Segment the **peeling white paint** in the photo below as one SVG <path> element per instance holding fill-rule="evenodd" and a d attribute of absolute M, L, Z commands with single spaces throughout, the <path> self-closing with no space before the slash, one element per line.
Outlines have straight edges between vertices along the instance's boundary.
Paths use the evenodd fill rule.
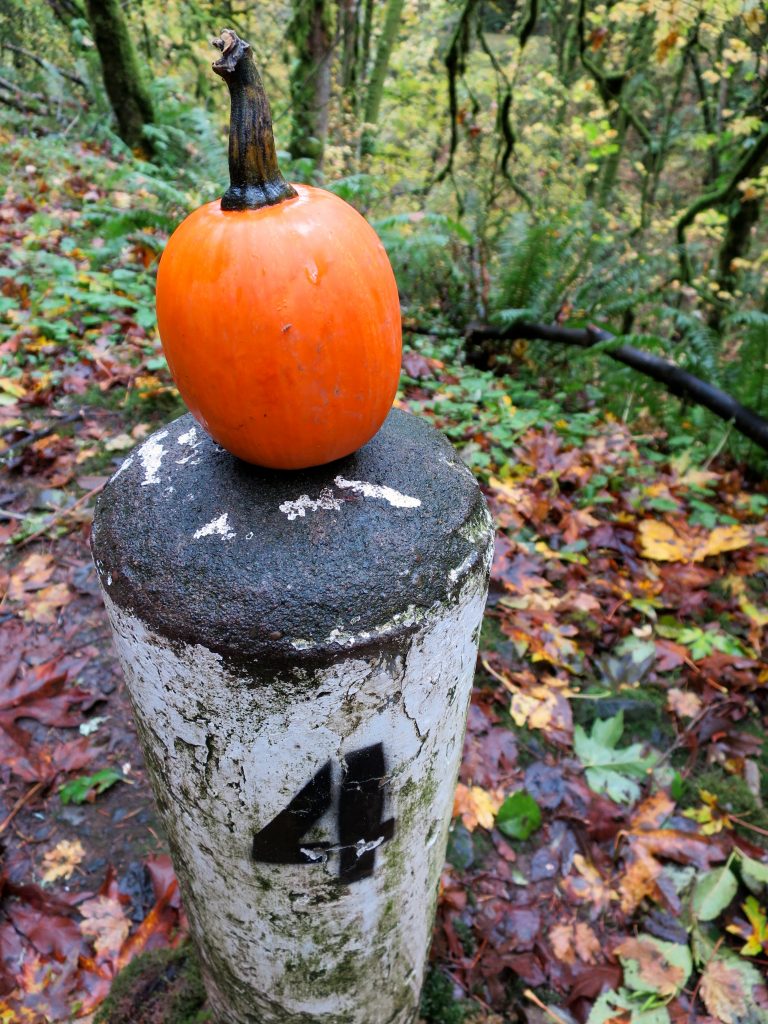
<path fill-rule="evenodd" d="M 126 458 L 112 476 L 111 479 L 113 481 L 117 479 L 120 475 L 132 465 L 134 460 L 134 456 L 132 455 Z"/>
<path fill-rule="evenodd" d="M 485 600 L 484 566 L 478 562 L 453 600 L 420 612 L 419 626 L 399 655 L 371 653 L 364 658 L 342 652 L 334 665 L 297 673 L 293 689 L 264 671 L 253 678 L 228 667 L 219 656 L 201 646 L 166 640 L 104 596 L 154 785 L 163 795 L 159 805 L 177 867 L 184 902 L 202 958 L 213 1015 L 232 1024 L 279 1024 L 298 1019 L 324 1020 L 331 1024 L 411 1024 L 415 1020 L 445 848 L 476 656 L 475 636 Z M 333 766 L 334 787 L 340 786 L 341 766 L 354 751 L 382 743 L 385 760 L 383 820 L 395 819 L 392 837 L 364 834 L 350 847 L 358 858 L 376 850 L 372 876 L 340 886 L 337 820 L 333 808 L 319 819 L 304 842 L 310 864 L 269 864 L 252 861 L 253 834 L 270 822 L 327 762 Z M 371 631 L 378 636 L 418 613 L 411 608 Z M 354 977 L 354 983 L 333 984 L 333 976 Z M 319 841 L 330 842 L 327 850 L 311 845 Z"/>
<path fill-rule="evenodd" d="M 184 445 L 189 445 L 196 448 L 199 442 L 196 440 L 197 436 L 197 430 L 195 426 L 192 426 L 189 430 L 180 435 L 177 440 L 177 443 Z"/>
<path fill-rule="evenodd" d="M 217 535 L 226 540 L 231 540 L 235 538 L 236 534 L 234 530 L 230 527 L 228 519 L 228 513 L 224 512 L 218 517 L 194 532 L 193 537 L 195 540 L 210 536 Z"/>
<path fill-rule="evenodd" d="M 334 485 L 341 490 L 350 490 L 364 497 L 384 500 L 394 507 L 403 508 L 416 508 L 421 506 L 421 500 L 404 494 L 390 487 L 357 480 L 349 480 L 339 475 L 334 478 Z M 279 505 L 279 510 L 288 516 L 290 521 L 304 517 L 308 511 L 324 510 L 329 511 L 339 510 L 342 506 L 342 499 L 334 495 L 332 488 L 325 487 L 316 500 L 305 494 L 296 499 L 286 501 Z"/>
<path fill-rule="evenodd" d="M 468 571 L 476 560 L 476 554 L 472 553 L 458 566 L 451 570 L 448 575 L 449 581 L 454 584 Z"/>
<path fill-rule="evenodd" d="M 349 489 L 365 497 L 383 499 L 394 507 L 403 508 L 415 508 L 421 506 L 421 499 L 406 495 L 390 487 L 357 480 L 349 480 L 341 476 L 336 476 L 334 480 L 335 485 L 341 489 Z"/>
<path fill-rule="evenodd" d="M 341 647 L 352 647 L 375 638 L 382 638 L 398 628 L 418 624 L 427 614 L 426 609 L 411 604 L 404 611 L 397 613 L 390 619 L 378 625 L 369 631 L 361 631 L 357 633 L 349 632 L 340 627 L 334 628 L 325 639 L 325 643 L 337 645 Z M 293 641 L 294 647 L 298 641 Z"/>
<path fill-rule="evenodd" d="M 177 443 L 185 446 L 189 446 L 192 450 L 181 458 L 176 460 L 176 464 L 183 465 L 191 461 L 191 465 L 198 464 L 200 457 L 196 450 L 203 442 L 203 438 L 198 438 L 196 426 L 192 426 L 189 430 L 182 434 L 177 439 Z"/>
<path fill-rule="evenodd" d="M 337 510 L 341 508 L 341 500 L 334 496 L 331 488 L 323 488 L 318 498 L 313 500 L 308 494 L 301 495 L 298 499 L 285 501 L 279 505 L 279 510 L 285 514 L 290 521 L 300 517 L 305 517 L 307 511 L 315 511 L 319 509 L 330 510 Z"/>
<path fill-rule="evenodd" d="M 137 454 L 142 464 L 145 475 L 142 486 L 160 483 L 159 473 L 166 448 L 158 442 L 167 436 L 168 431 L 162 431 L 152 437 L 139 448 Z"/>

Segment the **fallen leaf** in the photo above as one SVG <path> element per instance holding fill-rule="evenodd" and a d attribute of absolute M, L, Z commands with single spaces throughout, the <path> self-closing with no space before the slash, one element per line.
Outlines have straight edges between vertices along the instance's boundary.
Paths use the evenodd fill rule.
<path fill-rule="evenodd" d="M 733 961 L 727 962 L 722 959 L 714 959 L 708 963 L 701 977 L 699 992 L 708 1011 L 724 1024 L 739 1024 L 747 1009 L 747 995 L 744 975 L 737 967 Z"/>
<path fill-rule="evenodd" d="M 464 826 L 470 831 L 474 831 L 478 824 L 489 830 L 493 829 L 496 814 L 504 800 L 504 795 L 498 791 L 487 791 L 478 786 L 468 786 L 458 783 L 455 794 L 453 816 L 460 815 Z"/>
<path fill-rule="evenodd" d="M 82 862 L 86 854 L 80 840 L 62 840 L 51 850 L 46 852 L 43 857 L 44 869 L 41 876 L 43 883 L 49 884 L 60 878 L 65 879 L 70 878 L 78 864 Z"/>
<path fill-rule="evenodd" d="M 614 948 L 624 967 L 624 982 L 627 987 L 636 991 L 654 993 L 666 997 L 671 997 L 680 991 L 690 975 L 693 965 L 690 951 L 687 946 L 663 941 L 650 936 L 629 937 Z"/>
<path fill-rule="evenodd" d="M 712 556 L 748 546 L 752 542 L 753 534 L 749 527 L 739 525 L 733 525 L 717 527 L 707 534 L 690 530 L 683 524 L 678 524 L 677 530 L 668 523 L 658 520 L 644 520 L 639 523 L 638 532 L 642 555 L 655 561 L 684 562 L 698 562 Z"/>
<path fill-rule="evenodd" d="M 112 897 L 102 895 L 86 901 L 79 908 L 83 918 L 79 926 L 82 934 L 94 938 L 94 949 L 98 957 L 116 957 L 122 947 L 130 931 L 131 925 L 120 902 Z"/>
<path fill-rule="evenodd" d="M 699 713 L 702 707 L 702 700 L 695 693 L 677 688 L 673 688 L 668 691 L 667 700 L 667 704 L 670 709 L 676 716 L 684 718 L 693 718 Z"/>

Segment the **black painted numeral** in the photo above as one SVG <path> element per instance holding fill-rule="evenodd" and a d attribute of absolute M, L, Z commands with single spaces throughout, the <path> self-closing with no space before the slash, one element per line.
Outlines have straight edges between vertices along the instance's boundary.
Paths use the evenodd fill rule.
<path fill-rule="evenodd" d="M 332 766 L 329 760 L 277 816 L 253 838 L 253 858 L 261 862 L 277 864 L 307 864 L 323 860 L 333 851 L 339 854 L 339 881 L 350 884 L 373 875 L 377 847 L 394 835 L 394 819 L 383 820 L 385 797 L 383 782 L 386 772 L 383 744 L 378 743 L 350 753 L 343 764 L 338 806 L 338 846 L 325 842 L 302 844 L 301 839 L 332 805 Z"/>

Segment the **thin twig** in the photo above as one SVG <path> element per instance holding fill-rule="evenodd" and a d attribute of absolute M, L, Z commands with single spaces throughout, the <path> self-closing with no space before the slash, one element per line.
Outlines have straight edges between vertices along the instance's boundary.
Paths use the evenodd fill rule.
<path fill-rule="evenodd" d="M 47 533 L 49 529 L 61 521 L 69 517 L 81 506 L 92 498 L 98 495 L 103 488 L 104 484 L 102 483 L 92 489 L 76 501 L 73 505 L 54 514 L 48 521 L 35 531 L 18 542 L 16 546 L 19 548 L 23 547 Z"/>
<path fill-rule="evenodd" d="M 546 1006 L 535 994 L 531 989 L 526 989 L 523 994 L 557 1024 L 567 1024 L 564 1018 Z"/>
<path fill-rule="evenodd" d="M 9 813 L 0 825 L 0 835 L 5 831 L 22 808 L 39 792 L 46 786 L 46 781 L 39 781 L 29 788 L 30 789 L 18 799 Z"/>

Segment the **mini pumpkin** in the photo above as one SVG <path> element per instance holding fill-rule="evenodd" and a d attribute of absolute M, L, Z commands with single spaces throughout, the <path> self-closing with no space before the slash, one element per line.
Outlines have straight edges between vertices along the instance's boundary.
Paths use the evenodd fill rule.
<path fill-rule="evenodd" d="M 231 100 L 229 149 L 230 187 L 221 199 L 200 207 L 184 220 L 171 237 L 160 262 L 157 283 L 157 315 L 162 344 L 174 380 L 191 413 L 219 444 L 244 460 L 274 469 L 297 469 L 326 463 L 353 452 L 377 432 L 392 405 L 398 382 L 401 357 L 401 325 L 397 287 L 388 257 L 375 231 L 355 209 L 334 194 L 315 187 L 287 184 L 278 167 L 268 102 L 248 44 L 228 29 L 213 43 L 223 52 L 212 68 L 228 83 Z"/>

